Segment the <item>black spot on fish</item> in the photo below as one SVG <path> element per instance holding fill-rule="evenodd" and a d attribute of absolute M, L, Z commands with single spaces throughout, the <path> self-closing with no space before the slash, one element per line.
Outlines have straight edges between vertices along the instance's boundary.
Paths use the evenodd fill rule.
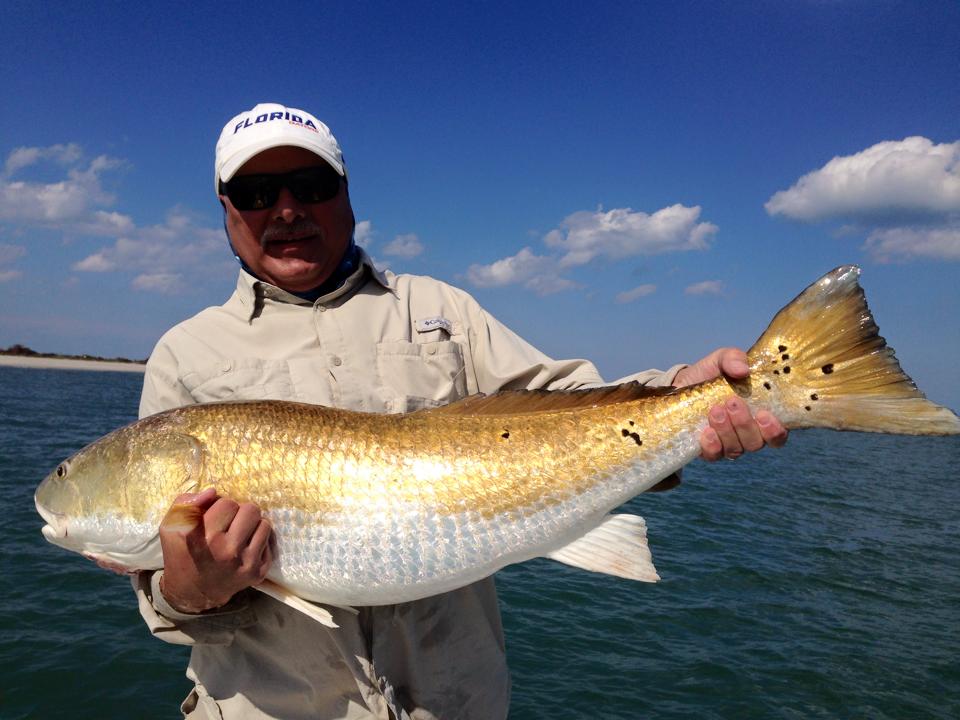
<path fill-rule="evenodd" d="M 775 375 L 779 375 L 780 373 L 780 371 L 779 370 L 775 370 L 773 371 Z"/>
<path fill-rule="evenodd" d="M 764 382 L 763 385 L 765 389 L 770 390 L 772 386 L 771 385 L 769 382 Z"/>
<path fill-rule="evenodd" d="M 629 437 L 634 440 L 634 441 L 638 446 L 642 446 L 642 441 L 639 436 L 637 432 L 632 432 L 625 428 L 621 430 L 622 437 L 626 438 Z"/>
<path fill-rule="evenodd" d="M 630 431 L 629 430 L 624 428 L 621 431 L 623 437 L 626 437 L 630 435 Z"/>
<path fill-rule="evenodd" d="M 782 353 L 788 350 L 787 346 L 781 344 L 781 345 L 778 346 L 778 351 Z"/>
<path fill-rule="evenodd" d="M 784 352 L 781 356 L 781 359 L 785 361 L 790 359 L 788 358 L 790 358 L 789 354 L 785 353 Z"/>
<path fill-rule="evenodd" d="M 505 439 L 509 439 L 510 435 L 509 431 L 507 430 L 505 430 L 501 435 L 502 438 Z"/>
<path fill-rule="evenodd" d="M 633 420 L 629 420 L 628 422 L 631 427 L 635 425 L 635 422 Z"/>
<path fill-rule="evenodd" d="M 808 405 L 804 407 L 806 411 L 811 411 L 811 407 Z"/>
<path fill-rule="evenodd" d="M 813 400 L 815 401 L 819 399 L 819 397 L 817 393 L 812 393 L 810 396 L 811 400 Z"/>
<path fill-rule="evenodd" d="M 791 370 L 790 366 L 786 366 L 782 369 L 785 374 L 789 374 Z"/>
<path fill-rule="evenodd" d="M 832 363 L 828 363 L 824 365 L 823 365 L 821 369 L 824 374 L 830 374 L 833 372 L 834 368 L 834 364 Z"/>

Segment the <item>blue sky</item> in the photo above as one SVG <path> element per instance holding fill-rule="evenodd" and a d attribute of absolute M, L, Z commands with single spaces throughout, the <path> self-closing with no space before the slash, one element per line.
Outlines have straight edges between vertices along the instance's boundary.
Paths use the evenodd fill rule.
<path fill-rule="evenodd" d="M 960 408 L 960 49 L 960 5 L 952 0 L 784 0 L 776 2 L 469 3 L 152 4 L 132 10 L 128 3 L 7 3 L 0 31 L 0 62 L 7 98 L 0 119 L 0 348 L 19 342 L 43 351 L 146 357 L 165 328 L 228 295 L 236 282 L 212 182 L 213 147 L 222 125 L 235 113 L 267 100 L 305 108 L 329 123 L 344 148 L 362 240 L 379 263 L 400 271 L 428 274 L 463 286 L 504 322 L 553 356 L 590 356 L 609 379 L 640 369 L 698 358 L 720 344 L 749 346 L 784 302 L 833 266 L 856 262 L 882 331 L 919 385 L 934 399 Z"/>

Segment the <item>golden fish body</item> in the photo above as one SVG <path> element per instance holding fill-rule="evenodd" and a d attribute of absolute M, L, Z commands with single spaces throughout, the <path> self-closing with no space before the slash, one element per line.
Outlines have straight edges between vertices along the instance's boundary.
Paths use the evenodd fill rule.
<path fill-rule="evenodd" d="M 857 268 L 837 268 L 812 286 L 780 313 L 749 354 L 751 377 L 740 383 L 722 379 L 680 390 L 651 391 L 636 385 L 569 392 L 510 392 L 468 399 L 443 408 L 402 415 L 374 415 L 280 401 L 198 404 L 165 412 L 123 427 L 80 451 L 45 479 L 35 494 L 38 510 L 48 523 L 43 532 L 50 541 L 130 569 L 162 568 L 156 529 L 177 494 L 213 486 L 225 497 L 258 503 L 273 524 L 278 552 L 269 577 L 302 598 L 342 605 L 367 605 L 403 602 L 450 590 L 487 576 L 506 565 L 539 556 L 639 580 L 656 580 L 641 518 L 607 515 L 612 509 L 663 480 L 697 456 L 708 409 L 735 392 L 755 410 L 770 409 L 789 427 L 821 427 L 921 434 L 960 434 L 960 421 L 951 411 L 924 400 L 879 336 L 857 282 Z"/>

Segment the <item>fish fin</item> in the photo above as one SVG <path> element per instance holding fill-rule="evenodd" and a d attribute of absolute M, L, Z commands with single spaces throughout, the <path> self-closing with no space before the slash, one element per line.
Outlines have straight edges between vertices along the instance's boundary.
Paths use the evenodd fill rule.
<path fill-rule="evenodd" d="M 657 483 L 644 492 L 660 492 L 672 490 L 680 485 L 682 481 L 682 471 L 678 470 Z"/>
<path fill-rule="evenodd" d="M 645 520 L 639 516 L 627 514 L 607 515 L 599 525 L 567 545 L 545 556 L 551 559 L 586 570 L 644 582 L 655 582 L 659 580 L 647 543 Z"/>
<path fill-rule="evenodd" d="M 253 587 L 257 590 L 302 613 L 326 627 L 335 628 L 339 627 L 334 621 L 329 611 L 322 607 L 297 596 L 285 587 L 268 579 Z"/>
<path fill-rule="evenodd" d="M 194 529 L 200 523 L 206 507 L 201 506 L 191 503 L 174 503 L 169 509 L 164 517 L 163 524 L 165 528 L 187 533 Z"/>
<path fill-rule="evenodd" d="M 927 400 L 902 368 L 877 327 L 858 281 L 860 270 L 855 266 L 844 266 L 835 269 L 810 286 L 777 314 L 767 329 L 748 353 L 751 375 L 747 380 L 731 382 L 736 390 L 758 406 L 768 406 L 789 428 L 821 427 L 839 430 L 932 435 L 960 434 L 960 419 L 950 410 Z"/>
<path fill-rule="evenodd" d="M 126 552 L 94 550 L 85 550 L 81 552 L 83 556 L 95 562 L 101 567 L 120 574 L 132 574 L 144 570 L 155 570 L 163 567 L 163 557 L 159 534 L 155 534 L 140 546 Z"/>
<path fill-rule="evenodd" d="M 550 411 L 561 411 L 609 405 L 673 393 L 676 388 L 668 387 L 649 387 L 635 381 L 607 387 L 572 390 L 514 390 L 502 391 L 492 395 L 477 394 L 447 405 L 417 412 L 442 415 L 510 415 Z"/>

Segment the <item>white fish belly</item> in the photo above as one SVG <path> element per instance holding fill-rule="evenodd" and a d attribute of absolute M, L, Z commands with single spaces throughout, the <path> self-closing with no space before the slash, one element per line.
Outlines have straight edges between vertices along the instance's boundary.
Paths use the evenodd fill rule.
<path fill-rule="evenodd" d="M 439 514 L 421 503 L 372 505 L 334 514 L 319 515 L 291 509 L 275 509 L 268 513 L 277 537 L 278 552 L 269 577 L 306 599 L 340 605 L 364 606 L 401 603 L 456 589 L 490 575 L 506 565 L 543 555 L 571 542 L 597 525 L 606 513 L 682 467 L 699 453 L 698 430 L 680 433 L 651 457 L 600 479 L 588 490 L 570 498 L 541 497 L 536 503 L 487 518 L 469 509 L 457 514 Z"/>

